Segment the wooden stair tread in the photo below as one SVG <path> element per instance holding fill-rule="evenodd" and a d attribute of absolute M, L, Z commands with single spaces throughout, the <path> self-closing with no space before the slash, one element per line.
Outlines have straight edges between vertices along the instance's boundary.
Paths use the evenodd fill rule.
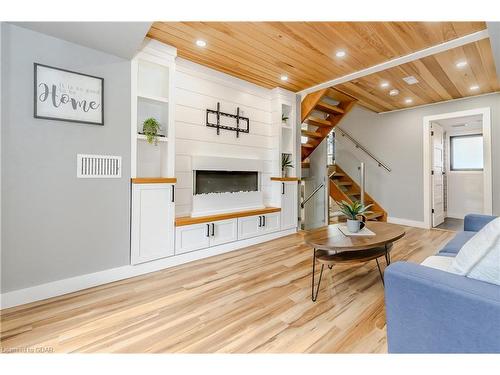
<path fill-rule="evenodd" d="M 302 162 L 301 164 L 302 168 L 309 168 L 310 166 L 310 162 Z"/>
<path fill-rule="evenodd" d="M 339 173 L 335 172 L 335 174 L 331 177 L 334 178 L 339 178 L 347 176 L 343 173 Z"/>
<path fill-rule="evenodd" d="M 331 128 L 334 126 L 333 125 L 330 121 L 316 117 L 308 117 L 305 122 L 310 125 L 312 125 L 318 127 L 326 127 Z"/>
<path fill-rule="evenodd" d="M 325 96 L 339 102 L 353 102 L 357 101 L 357 99 L 349 95 L 335 89 L 329 88 L 325 93 L 324 97 Z"/>
<path fill-rule="evenodd" d="M 301 145 L 303 148 L 314 148 L 315 146 L 309 143 L 305 143 Z"/>
<path fill-rule="evenodd" d="M 365 215 L 366 219 L 369 220 L 373 220 L 383 216 L 385 214 L 382 212 L 377 211 L 370 214 Z"/>
<path fill-rule="evenodd" d="M 302 136 L 306 136 L 307 137 L 320 139 L 323 138 L 323 135 L 320 133 L 303 129 L 301 129 L 301 132 Z"/>
<path fill-rule="evenodd" d="M 351 186 L 353 183 L 349 181 L 338 181 L 334 183 L 338 184 L 336 185 L 343 186 Z"/>
<path fill-rule="evenodd" d="M 344 110 L 336 106 L 328 104 L 328 103 L 319 101 L 316 105 L 315 108 L 317 110 L 331 114 L 344 114 Z"/>

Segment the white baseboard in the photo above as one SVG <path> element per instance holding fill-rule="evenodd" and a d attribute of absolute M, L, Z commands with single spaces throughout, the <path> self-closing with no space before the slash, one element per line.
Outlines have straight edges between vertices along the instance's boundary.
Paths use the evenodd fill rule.
<path fill-rule="evenodd" d="M 423 221 L 419 221 L 404 219 L 393 217 L 388 217 L 386 222 L 401 225 L 414 227 L 426 229 L 429 229 Z"/>
<path fill-rule="evenodd" d="M 129 265 L 106 270 L 51 282 L 23 289 L 13 291 L 1 294 L 0 308 L 3 309 L 33 302 L 38 301 L 97 286 L 137 276 L 190 262 L 225 253 L 285 236 L 296 233 L 298 229 L 295 228 L 271 233 L 261 236 L 238 241 L 191 252 L 136 265 Z"/>
<path fill-rule="evenodd" d="M 458 213 L 448 212 L 446 215 L 446 217 L 451 218 L 460 219 L 464 219 L 464 218 L 466 214 L 464 213 Z"/>

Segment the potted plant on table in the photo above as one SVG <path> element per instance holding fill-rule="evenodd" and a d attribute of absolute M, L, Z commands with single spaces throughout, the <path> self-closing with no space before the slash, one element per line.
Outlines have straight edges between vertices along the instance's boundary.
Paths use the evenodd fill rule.
<path fill-rule="evenodd" d="M 282 154 L 282 164 L 281 162 L 282 170 L 282 177 L 288 177 L 288 172 L 290 168 L 293 168 L 293 165 L 291 159 L 291 155 L 289 154 Z"/>
<path fill-rule="evenodd" d="M 154 118 L 147 118 L 143 123 L 143 132 L 146 137 L 147 142 L 150 144 L 155 144 L 155 147 L 158 143 L 158 134 L 161 129 L 159 122 Z"/>
<path fill-rule="evenodd" d="M 355 201 L 351 203 L 344 201 L 336 202 L 342 214 L 344 214 L 347 218 L 347 227 L 350 232 L 353 233 L 359 232 L 365 225 L 365 221 L 366 219 L 364 215 L 371 213 L 369 210 L 369 208 L 374 205 L 372 204 L 366 206 L 359 201 Z M 361 220 L 358 218 L 361 217 Z"/>

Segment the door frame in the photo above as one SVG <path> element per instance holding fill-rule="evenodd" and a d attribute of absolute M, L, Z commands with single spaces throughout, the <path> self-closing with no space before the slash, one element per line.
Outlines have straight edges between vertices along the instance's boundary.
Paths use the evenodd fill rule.
<path fill-rule="evenodd" d="M 424 224 L 426 228 L 432 228 L 432 197 L 431 158 L 431 137 L 430 132 L 431 122 L 451 118 L 475 115 L 482 115 L 484 168 L 483 175 L 484 182 L 483 185 L 483 213 L 492 215 L 492 182 L 491 159 L 491 112 L 490 107 L 483 107 L 474 109 L 440 114 L 423 117 L 423 186 L 424 208 Z"/>

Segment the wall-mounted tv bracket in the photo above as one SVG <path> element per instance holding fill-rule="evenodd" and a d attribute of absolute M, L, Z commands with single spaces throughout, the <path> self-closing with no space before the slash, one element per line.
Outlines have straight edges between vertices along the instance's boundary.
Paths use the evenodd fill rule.
<path fill-rule="evenodd" d="M 218 101 L 217 106 L 217 110 L 213 110 L 209 109 L 206 110 L 206 127 L 213 127 L 217 129 L 217 135 L 221 134 L 220 133 L 220 129 L 228 130 L 236 132 L 236 137 L 238 138 L 240 133 L 249 133 L 249 118 L 240 116 L 240 110 L 238 106 L 237 108 L 236 115 L 232 114 L 225 113 L 220 111 L 220 104 Z M 221 125 L 220 121 L 222 116 L 232 118 L 236 120 L 235 126 Z M 209 115 L 216 115 L 216 123 L 210 122 L 209 119 Z"/>

